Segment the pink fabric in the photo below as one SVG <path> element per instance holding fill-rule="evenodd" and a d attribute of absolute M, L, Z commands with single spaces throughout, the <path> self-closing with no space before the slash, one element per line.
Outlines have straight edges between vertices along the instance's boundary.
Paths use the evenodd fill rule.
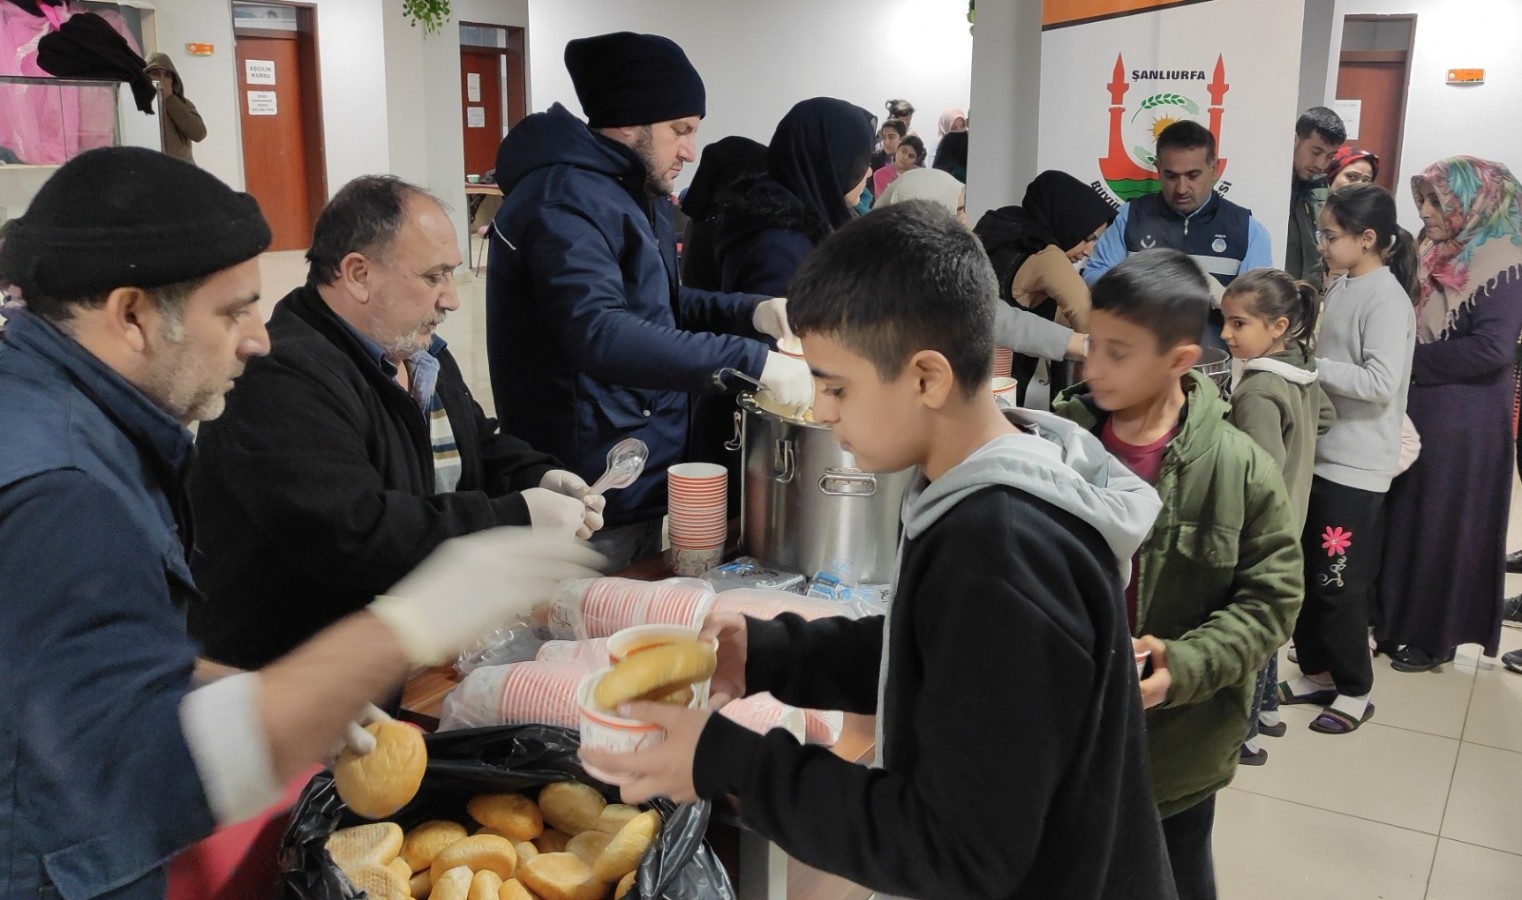
<path fill-rule="evenodd" d="M 116 107 L 114 92 L 107 88 L 57 88 L 49 86 L 0 85 L 0 144 L 8 148 L 29 165 L 58 165 L 86 150 L 113 144 Z M 53 77 L 36 65 L 38 42 L 77 12 L 42 5 L 43 17 L 32 16 L 11 3 L 0 3 L 0 75 Z M 120 15 L 112 12 L 97 13 L 114 27 L 137 53 L 141 51 Z"/>

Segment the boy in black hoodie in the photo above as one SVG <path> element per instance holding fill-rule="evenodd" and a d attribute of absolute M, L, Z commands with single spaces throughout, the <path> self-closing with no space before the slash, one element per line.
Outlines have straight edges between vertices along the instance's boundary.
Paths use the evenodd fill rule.
<path fill-rule="evenodd" d="M 763 737 L 709 711 L 630 703 L 623 714 L 663 725 L 668 739 L 658 747 L 628 756 L 582 751 L 586 761 L 614 774 L 630 803 L 658 794 L 680 801 L 736 795 L 744 822 L 805 863 L 888 894 L 922 898 L 1174 898 L 1174 890 L 1148 778 L 1141 708 L 1122 599 L 1126 568 L 1158 511 L 1157 494 L 1107 455 L 1093 436 L 1047 413 L 999 411 L 990 389 L 996 278 L 975 236 L 932 203 L 913 201 L 874 212 L 832 234 L 804 264 L 790 288 L 789 312 L 819 386 L 813 413 L 869 471 L 919 467 L 922 474 L 906 500 L 895 596 L 888 617 L 806 621 L 791 615 L 767 621 L 715 614 L 704 628 L 721 642 L 715 695 L 770 692 L 787 704 L 878 714 L 877 765 L 858 766 L 776 730 Z"/>

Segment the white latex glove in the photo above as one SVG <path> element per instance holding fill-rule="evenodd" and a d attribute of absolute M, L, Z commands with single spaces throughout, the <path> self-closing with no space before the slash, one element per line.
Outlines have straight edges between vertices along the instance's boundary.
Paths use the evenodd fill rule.
<path fill-rule="evenodd" d="M 368 754 L 375 749 L 376 743 L 375 737 L 365 730 L 365 726 L 380 721 L 388 721 L 391 717 L 373 704 L 367 704 L 366 708 L 357 719 L 348 725 L 345 736 L 344 743 L 347 748 L 360 755 Z"/>
<path fill-rule="evenodd" d="M 813 407 L 814 379 L 807 363 L 776 352 L 769 352 L 760 379 L 761 384 L 780 404 L 803 410 Z"/>
<path fill-rule="evenodd" d="M 594 512 L 588 504 L 581 499 L 541 487 L 524 490 L 521 494 L 528 508 L 531 527 L 537 532 L 560 534 L 585 540 L 590 538 L 592 533 L 603 525 L 600 511 Z"/>
<path fill-rule="evenodd" d="M 581 500 L 584 504 L 583 524 L 587 530 L 586 534 L 577 533 L 577 537 L 589 538 L 591 533 L 600 530 L 604 524 L 603 512 L 606 505 L 606 497 L 590 494 L 590 486 L 579 476 L 567 470 L 554 470 L 545 474 L 540 483 L 541 488 Z"/>
<path fill-rule="evenodd" d="M 777 297 L 760 302 L 753 312 L 753 326 L 758 331 L 780 341 L 785 341 L 791 344 L 796 343 L 796 339 L 790 327 L 786 310 L 787 298 Z"/>
<path fill-rule="evenodd" d="M 392 629 L 411 661 L 419 665 L 437 665 L 474 643 L 482 634 L 503 623 L 518 620 L 550 600 L 563 580 L 598 577 L 604 557 L 568 536 L 542 533 L 526 528 L 497 528 L 446 541 L 386 594 L 373 600 L 367 609 Z"/>

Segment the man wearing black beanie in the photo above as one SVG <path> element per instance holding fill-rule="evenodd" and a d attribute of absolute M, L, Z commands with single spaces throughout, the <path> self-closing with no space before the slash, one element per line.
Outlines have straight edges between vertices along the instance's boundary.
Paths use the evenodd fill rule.
<path fill-rule="evenodd" d="M 618 566 L 659 551 L 667 468 L 687 457 L 690 395 L 719 391 L 715 373 L 728 367 L 760 381 L 784 404 L 807 407 L 812 401 L 812 379 L 805 363 L 768 349 L 771 341 L 790 337 L 783 298 L 706 292 L 680 286 L 669 195 L 683 164 L 696 161 L 695 135 L 707 108 L 703 82 L 679 46 L 664 37 L 623 32 L 573 40 L 566 47 L 565 62 L 588 121 L 584 123 L 559 104 L 525 119 L 508 134 L 499 149 L 496 178 L 506 197 L 492 227 L 487 294 L 488 350 L 495 403 L 504 429 L 564 461 L 569 469 L 590 482 L 602 472 L 608 448 L 624 437 L 640 437 L 651 451 L 643 474 L 635 484 L 608 497 L 606 528 L 592 540 Z"/>
<path fill-rule="evenodd" d="M 249 818 L 277 801 L 285 785 L 347 740 L 358 753 L 375 749 L 374 739 L 351 727 L 371 702 L 393 693 L 412 666 L 437 663 L 497 624 L 548 600 L 559 579 L 592 574 L 593 554 L 569 540 L 498 531 L 448 543 L 383 597 L 259 672 L 237 672 L 205 663 L 185 631 L 186 606 L 200 601 L 187 560 L 194 541 L 183 488 L 193 450 L 190 424 L 215 417 L 246 362 L 270 349 L 259 300 L 259 254 L 270 244 L 270 230 L 255 201 L 188 163 L 142 148 L 107 148 L 84 153 L 58 169 L 0 241 L 0 281 L 20 290 L 24 309 L 7 309 L 0 363 L 0 627 L 0 880 L 0 897 L 164 898 L 168 858 L 222 826 Z"/>

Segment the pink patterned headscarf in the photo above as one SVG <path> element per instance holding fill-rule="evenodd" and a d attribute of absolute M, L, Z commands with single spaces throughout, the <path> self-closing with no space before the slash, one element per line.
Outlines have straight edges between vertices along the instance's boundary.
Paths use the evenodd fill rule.
<path fill-rule="evenodd" d="M 1511 280 L 1522 279 L 1522 186 L 1504 164 L 1467 156 L 1457 156 L 1433 163 L 1411 181 L 1419 206 L 1423 183 L 1430 184 L 1438 196 L 1445 217 L 1449 239 L 1432 242 L 1420 258 L 1420 289 L 1416 310 L 1419 343 L 1426 343 L 1445 338 L 1462 312 L 1473 305 L 1477 292 L 1504 275 Z"/>

